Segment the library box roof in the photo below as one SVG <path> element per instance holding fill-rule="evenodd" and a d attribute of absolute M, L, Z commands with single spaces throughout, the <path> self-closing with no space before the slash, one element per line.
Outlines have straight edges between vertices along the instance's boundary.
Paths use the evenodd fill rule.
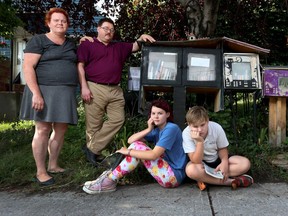
<path fill-rule="evenodd" d="M 248 43 L 233 39 L 226 37 L 223 37 L 219 38 L 205 38 L 192 40 L 182 41 L 157 41 L 154 43 L 150 45 L 155 46 L 153 45 L 162 46 L 173 46 L 201 48 L 209 48 L 211 49 L 222 48 L 225 52 L 230 51 L 228 52 L 255 53 L 264 55 L 269 53 L 271 51 L 268 49 L 262 48 Z M 149 46 L 149 42 L 144 44 Z"/>

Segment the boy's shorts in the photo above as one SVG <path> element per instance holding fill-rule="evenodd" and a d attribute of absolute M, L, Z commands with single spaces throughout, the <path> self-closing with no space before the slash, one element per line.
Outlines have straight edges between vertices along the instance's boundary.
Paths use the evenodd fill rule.
<path fill-rule="evenodd" d="M 206 162 L 204 159 L 203 161 L 205 164 L 213 168 L 215 168 L 221 163 L 221 159 L 218 157 L 216 161 L 212 162 Z M 228 155 L 228 159 L 229 158 L 233 155 Z"/>

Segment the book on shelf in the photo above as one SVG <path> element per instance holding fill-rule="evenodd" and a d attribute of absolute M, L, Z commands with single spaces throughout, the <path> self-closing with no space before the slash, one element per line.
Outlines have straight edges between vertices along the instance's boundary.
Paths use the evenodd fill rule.
<path fill-rule="evenodd" d="M 165 67 L 165 61 L 161 60 L 160 60 L 153 62 L 149 62 L 148 71 L 148 79 L 159 80 L 175 80 L 176 78 L 176 73 L 177 73 L 174 68 L 167 67 L 167 64 Z"/>
<path fill-rule="evenodd" d="M 162 76 L 163 72 L 163 67 L 164 61 L 161 61 L 159 60 L 156 72 L 156 79 L 162 79 L 162 78 L 163 74 Z"/>
<path fill-rule="evenodd" d="M 222 173 L 220 172 L 222 171 L 215 171 L 215 169 L 211 167 L 204 163 L 202 164 L 204 164 L 205 172 L 209 175 L 215 178 L 223 179 L 224 177 Z"/>

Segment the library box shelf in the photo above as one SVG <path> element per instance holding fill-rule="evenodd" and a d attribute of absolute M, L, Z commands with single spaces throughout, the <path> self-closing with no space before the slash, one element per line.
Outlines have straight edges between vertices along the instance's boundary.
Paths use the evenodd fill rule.
<path fill-rule="evenodd" d="M 141 82 L 142 84 L 157 85 L 171 85 L 192 86 L 221 88 L 221 78 L 222 64 L 221 51 L 218 49 L 204 49 L 175 47 L 155 46 L 149 45 L 151 46 L 144 46 L 142 52 L 142 70 Z"/>
<path fill-rule="evenodd" d="M 261 89 L 261 82 L 259 62 L 259 54 L 268 54 L 269 50 L 226 37 L 220 38 L 197 39 L 188 41 L 157 41 L 153 43 L 146 42 L 142 44 L 141 74 L 140 78 L 139 101 L 138 111 L 145 114 L 146 102 L 150 102 L 151 96 L 159 93 L 159 95 L 173 95 L 173 103 L 174 121 L 183 129 L 185 126 L 185 114 L 187 110 L 186 103 L 186 97 L 192 94 L 200 97 L 203 95 L 209 96 L 209 102 L 214 99 L 214 111 L 224 110 L 224 94 L 233 92 L 254 91 Z"/>
<path fill-rule="evenodd" d="M 182 81 L 183 85 L 188 86 L 194 86 L 212 88 L 221 88 L 221 68 L 222 64 L 221 51 L 220 49 L 205 49 L 185 48 L 183 51 L 184 55 L 183 56 L 184 61 L 183 64 L 183 70 Z"/>
<path fill-rule="evenodd" d="M 181 68 L 182 57 L 182 53 L 179 49 L 172 47 L 165 47 L 165 49 L 162 47 L 148 47 L 144 46 L 142 52 L 142 75 L 141 80 L 142 84 L 146 84 L 179 85 L 181 84 L 181 71 L 178 70 Z"/>

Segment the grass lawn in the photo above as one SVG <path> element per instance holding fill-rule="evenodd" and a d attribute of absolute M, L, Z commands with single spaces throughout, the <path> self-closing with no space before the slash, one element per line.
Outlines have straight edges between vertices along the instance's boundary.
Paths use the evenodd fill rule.
<path fill-rule="evenodd" d="M 102 173 L 103 168 L 95 168 L 87 162 L 81 148 L 85 141 L 85 132 L 84 121 L 80 118 L 78 126 L 70 126 L 65 137 L 65 142 L 59 158 L 59 162 L 62 167 L 69 170 L 63 174 L 54 175 L 56 180 L 56 184 L 50 187 L 40 187 L 31 181 L 35 175 L 36 171 L 34 159 L 32 155 L 31 142 L 34 132 L 33 122 L 0 123 L 0 190 L 18 190 L 32 192 L 58 190 L 81 190 L 81 186 L 85 181 L 94 179 Z M 252 164 L 250 173 L 254 178 L 256 182 L 276 182 L 283 181 L 288 182 L 288 175 L 286 170 L 271 165 L 270 161 L 279 153 L 287 152 L 286 148 L 278 149 L 271 149 L 269 145 L 264 143 L 258 144 L 244 141 L 238 146 L 231 144 L 229 151 L 235 154 L 243 155 L 249 158 Z M 147 121 L 137 117 L 132 119 L 127 119 L 125 125 L 115 137 L 116 148 L 114 144 L 110 146 L 105 154 L 109 154 L 113 152 L 117 149 L 126 144 L 127 139 L 134 130 L 145 126 Z M 141 165 L 133 174 L 123 178 L 120 183 L 125 184 L 139 184 L 155 182 L 145 169 Z"/>
<path fill-rule="evenodd" d="M 70 125 L 65 137 L 65 142 L 59 158 L 60 166 L 68 170 L 68 171 L 63 174 L 55 174 L 54 176 L 57 183 L 50 187 L 40 187 L 32 181 L 36 173 L 36 169 L 31 147 L 31 143 L 34 132 L 33 122 L 20 122 L 11 124 L 5 123 L 0 123 L 0 190 L 18 190 L 30 192 L 58 190 L 81 190 L 81 185 L 86 181 L 94 179 L 104 171 L 104 168 L 96 168 L 88 163 L 81 149 L 82 146 L 85 142 L 85 131 L 81 125 L 75 126 L 71 126 Z M 144 177 L 149 183 L 152 179 L 146 171 L 139 171 L 136 175 L 132 175 L 132 177 L 123 179 L 123 182 L 127 183 L 137 183 L 141 184 Z M 115 146 L 111 146 L 114 152 Z M 137 169 L 144 169 L 142 166 Z M 106 152 L 107 156 L 111 152 Z M 124 129 L 122 129 L 121 136 L 123 133 Z"/>

